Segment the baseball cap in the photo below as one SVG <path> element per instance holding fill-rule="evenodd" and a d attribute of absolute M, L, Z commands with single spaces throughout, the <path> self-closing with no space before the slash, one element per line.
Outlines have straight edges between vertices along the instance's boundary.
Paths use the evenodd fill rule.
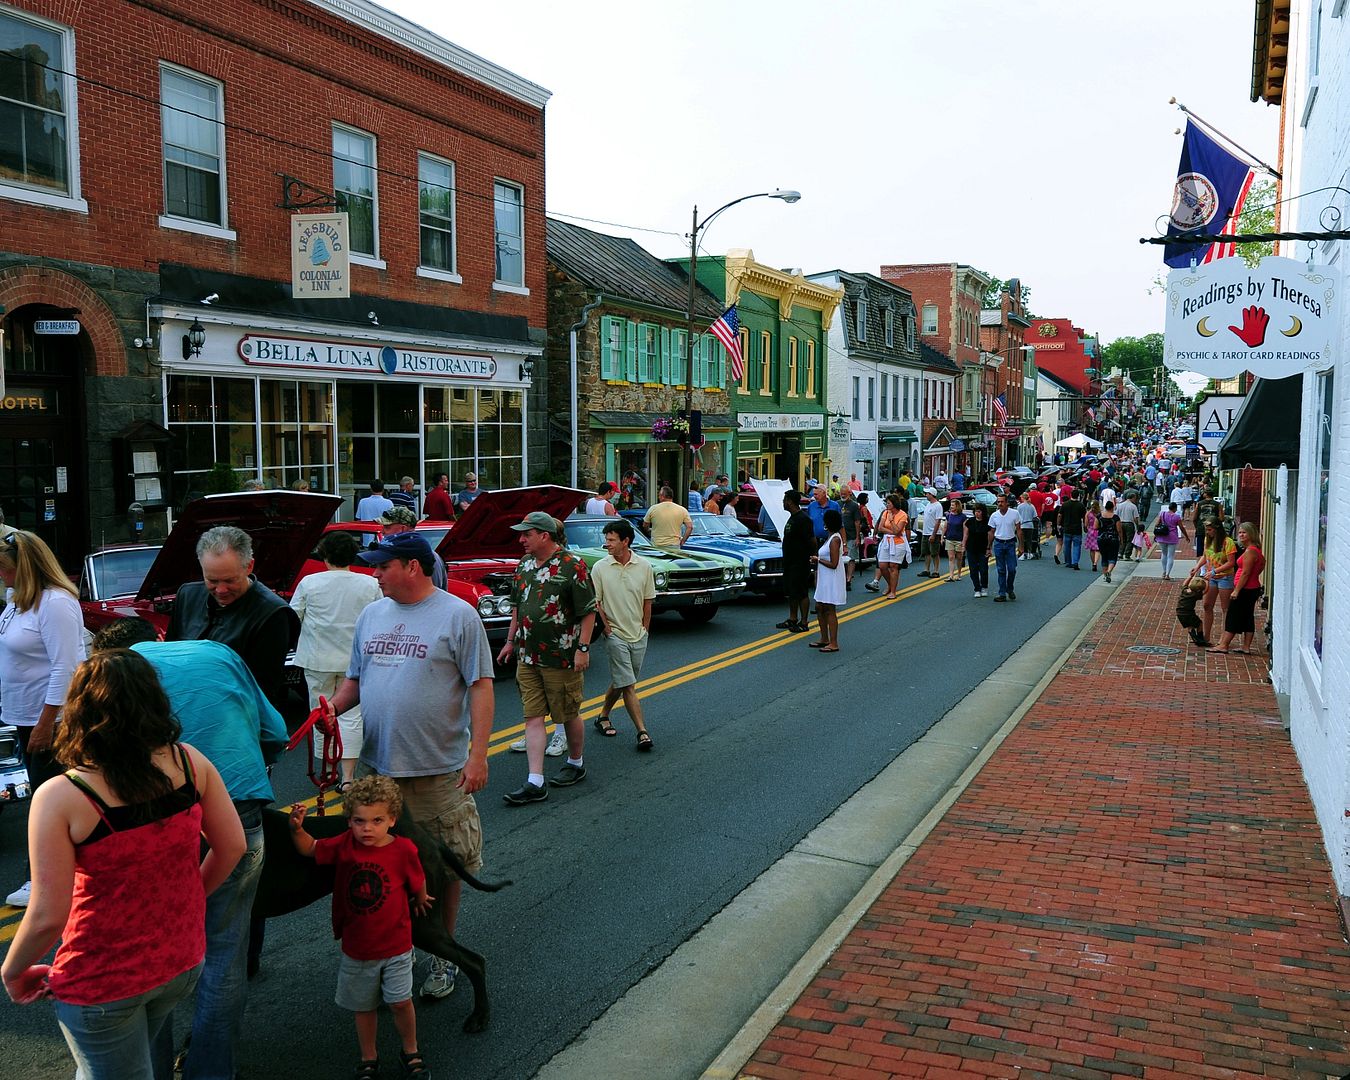
<path fill-rule="evenodd" d="M 394 506 L 384 512 L 380 519 L 383 524 L 390 524 L 403 525 L 411 528 L 416 526 L 417 520 L 413 511 L 406 507 Z"/>
<path fill-rule="evenodd" d="M 395 559 L 405 560 L 420 559 L 432 559 L 432 547 L 424 537 L 413 531 L 396 535 L 383 540 L 375 547 L 358 553 L 358 559 L 368 565 L 381 565 Z"/>
<path fill-rule="evenodd" d="M 530 513 L 518 524 L 511 526 L 512 531 L 524 532 L 532 529 L 544 532 L 556 537 L 562 534 L 562 524 L 544 511 L 535 511 Z"/>

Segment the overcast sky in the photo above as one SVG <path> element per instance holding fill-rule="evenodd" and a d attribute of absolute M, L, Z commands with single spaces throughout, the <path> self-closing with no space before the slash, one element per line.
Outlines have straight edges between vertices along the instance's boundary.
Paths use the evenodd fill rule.
<path fill-rule="evenodd" d="M 1266 161 L 1275 164 L 1278 114 L 1274 107 L 1249 103 L 1253 0 L 1135 0 L 1119 5 L 1066 0 L 950 0 L 944 3 L 886 0 L 683 2 L 517 0 L 507 7 L 428 0 L 383 0 L 386 7 L 554 92 L 547 108 L 547 211 L 658 230 L 644 233 L 591 224 L 600 231 L 633 236 L 659 256 L 685 254 L 691 208 L 707 212 L 741 195 L 781 187 L 801 190 L 799 204 L 757 200 L 729 210 L 708 230 L 705 251 L 750 246 L 759 261 L 775 266 L 876 272 L 882 263 L 960 261 L 1029 285 L 1036 315 L 1070 318 L 1104 340 L 1162 330 L 1164 304 L 1151 283 L 1162 268 L 1161 249 L 1136 243 L 1170 207 L 1184 117 L 1167 102 L 1172 95 Z"/>

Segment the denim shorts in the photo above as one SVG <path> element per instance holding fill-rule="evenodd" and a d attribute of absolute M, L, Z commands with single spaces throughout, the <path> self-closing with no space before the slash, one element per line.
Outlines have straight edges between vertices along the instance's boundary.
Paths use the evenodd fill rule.
<path fill-rule="evenodd" d="M 1219 589 L 1227 589 L 1231 590 L 1234 586 L 1235 582 L 1235 575 L 1228 577 L 1211 579 L 1215 587 Z"/>
<path fill-rule="evenodd" d="M 370 960 L 356 960 L 342 953 L 339 967 L 335 1000 L 339 1007 L 355 1012 L 371 1012 L 376 1010 L 382 1000 L 387 1004 L 396 1004 L 410 1000 L 412 993 L 413 971 L 413 950 L 389 958 Z"/>

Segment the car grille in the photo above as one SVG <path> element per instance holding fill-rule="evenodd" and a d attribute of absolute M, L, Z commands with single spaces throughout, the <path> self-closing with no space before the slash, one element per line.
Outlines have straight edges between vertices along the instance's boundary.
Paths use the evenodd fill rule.
<path fill-rule="evenodd" d="M 703 570 L 682 570 L 676 569 L 668 572 L 668 588 L 672 590 L 685 590 L 716 587 L 724 583 L 721 569 Z"/>
<path fill-rule="evenodd" d="M 764 560 L 764 566 L 760 573 L 767 574 L 781 574 L 783 571 L 783 561 L 780 557 L 772 559 Z"/>

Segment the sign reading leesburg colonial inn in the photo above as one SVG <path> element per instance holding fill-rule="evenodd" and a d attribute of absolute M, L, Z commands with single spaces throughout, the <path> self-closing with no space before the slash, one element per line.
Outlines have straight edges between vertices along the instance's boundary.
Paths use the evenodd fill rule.
<path fill-rule="evenodd" d="M 267 367 L 299 368 L 313 371 L 379 373 L 395 376 L 471 379 L 493 379 L 497 373 L 497 362 L 491 357 L 422 348 L 249 334 L 240 339 L 237 351 L 245 364 Z"/>

